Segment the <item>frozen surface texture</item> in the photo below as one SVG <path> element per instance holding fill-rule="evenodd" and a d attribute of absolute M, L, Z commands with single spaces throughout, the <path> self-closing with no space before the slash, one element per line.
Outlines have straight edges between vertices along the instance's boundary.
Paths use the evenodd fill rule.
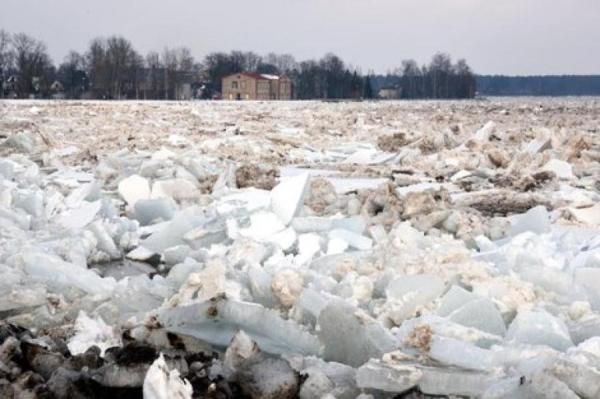
<path fill-rule="evenodd" d="M 152 364 L 144 380 L 143 389 L 144 399 L 191 399 L 193 391 L 192 387 L 188 381 L 181 379 L 177 370 L 170 370 L 162 355 Z"/>
<path fill-rule="evenodd" d="M 110 397 L 183 398 L 194 397 L 309 398 L 462 397 L 485 398 L 600 398 L 600 102 L 594 98 L 572 99 L 499 99 L 453 102 L 57 102 L 0 101 L 0 397 Z"/>

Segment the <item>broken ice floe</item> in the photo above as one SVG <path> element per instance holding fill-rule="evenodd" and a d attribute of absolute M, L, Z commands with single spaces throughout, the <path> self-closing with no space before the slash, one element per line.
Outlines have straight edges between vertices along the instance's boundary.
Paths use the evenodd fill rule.
<path fill-rule="evenodd" d="M 330 397 L 385 396 L 417 391 L 427 395 L 457 395 L 486 398 L 543 397 L 552 391 L 563 397 L 598 398 L 600 381 L 600 314 L 597 168 L 590 161 L 599 147 L 596 138 L 570 139 L 558 131 L 507 132 L 502 122 L 484 122 L 472 129 L 458 126 L 439 132 L 406 134 L 389 131 L 374 144 L 358 141 L 318 148 L 294 143 L 294 134 L 311 135 L 308 129 L 280 128 L 281 140 L 269 135 L 269 144 L 300 166 L 286 167 L 213 157 L 194 150 L 222 151 L 222 141 L 235 146 L 236 140 L 212 139 L 197 145 L 176 133 L 162 143 L 173 146 L 152 151 L 124 150 L 107 154 L 86 169 L 66 166 L 56 159 L 77 156 L 77 149 L 39 154 L 49 144 L 30 134 L 16 135 L 1 147 L 10 152 L 0 160 L 0 223 L 0 309 L 9 332 L 1 334 L 0 362 L 16 371 L 18 348 L 28 356 L 43 356 L 26 367 L 58 397 L 69 395 L 60 386 L 96 387 L 103 393 L 121 389 L 140 389 L 149 397 L 189 397 L 192 393 L 240 392 L 253 397 Z M 66 328 L 63 349 L 33 336 L 47 328 Z M 22 372 L 2 370 L 11 389 L 23 389 Z M 16 324 L 32 331 L 15 333 Z M 370 129 L 363 121 L 355 129 Z"/>

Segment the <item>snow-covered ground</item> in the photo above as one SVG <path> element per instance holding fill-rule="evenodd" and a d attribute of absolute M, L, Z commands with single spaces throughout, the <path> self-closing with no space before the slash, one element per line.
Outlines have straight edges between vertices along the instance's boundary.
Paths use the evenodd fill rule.
<path fill-rule="evenodd" d="M 600 99 L 570 98 L 435 102 L 84 102 L 0 101 L 0 314 L 5 323 L 0 325 L 0 393 L 49 391 L 57 397 L 134 394 L 155 398 L 212 396 L 357 398 L 432 395 L 459 395 L 477 398 L 600 398 Z"/>

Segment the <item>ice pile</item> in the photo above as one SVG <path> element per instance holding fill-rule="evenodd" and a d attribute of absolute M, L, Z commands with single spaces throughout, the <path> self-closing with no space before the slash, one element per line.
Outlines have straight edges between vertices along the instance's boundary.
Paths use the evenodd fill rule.
<path fill-rule="evenodd" d="M 302 167 L 278 170 L 271 165 L 249 165 L 195 152 L 195 148 L 121 151 L 103 157 L 89 169 L 64 166 L 58 156 L 33 157 L 13 152 L 0 160 L 0 307 L 5 323 L 1 329 L 0 366 L 3 393 L 46 389 L 61 398 L 88 390 L 114 395 L 128 389 L 142 390 L 147 398 L 245 395 L 252 398 L 383 397 L 413 394 L 486 398 L 600 398 L 600 252 L 597 168 L 582 172 L 583 155 L 566 158 L 558 144 L 572 150 L 564 136 L 543 130 L 534 137 L 508 137 L 496 123 L 487 123 L 469 135 L 459 130 L 420 136 L 397 134 L 378 140 L 378 146 L 353 143 L 332 147 L 320 154 L 296 151 L 294 156 L 328 161 L 334 173 Z M 386 172 L 375 185 L 339 183 L 349 165 Z M 43 331 L 55 331 L 52 340 Z"/>

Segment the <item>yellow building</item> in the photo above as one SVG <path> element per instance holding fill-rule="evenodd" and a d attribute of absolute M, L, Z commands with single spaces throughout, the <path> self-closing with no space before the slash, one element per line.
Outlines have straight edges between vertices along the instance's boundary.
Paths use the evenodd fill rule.
<path fill-rule="evenodd" d="M 293 88 L 291 80 L 287 76 L 282 76 L 244 72 L 227 76 L 222 79 L 222 98 L 226 100 L 292 100 Z"/>

